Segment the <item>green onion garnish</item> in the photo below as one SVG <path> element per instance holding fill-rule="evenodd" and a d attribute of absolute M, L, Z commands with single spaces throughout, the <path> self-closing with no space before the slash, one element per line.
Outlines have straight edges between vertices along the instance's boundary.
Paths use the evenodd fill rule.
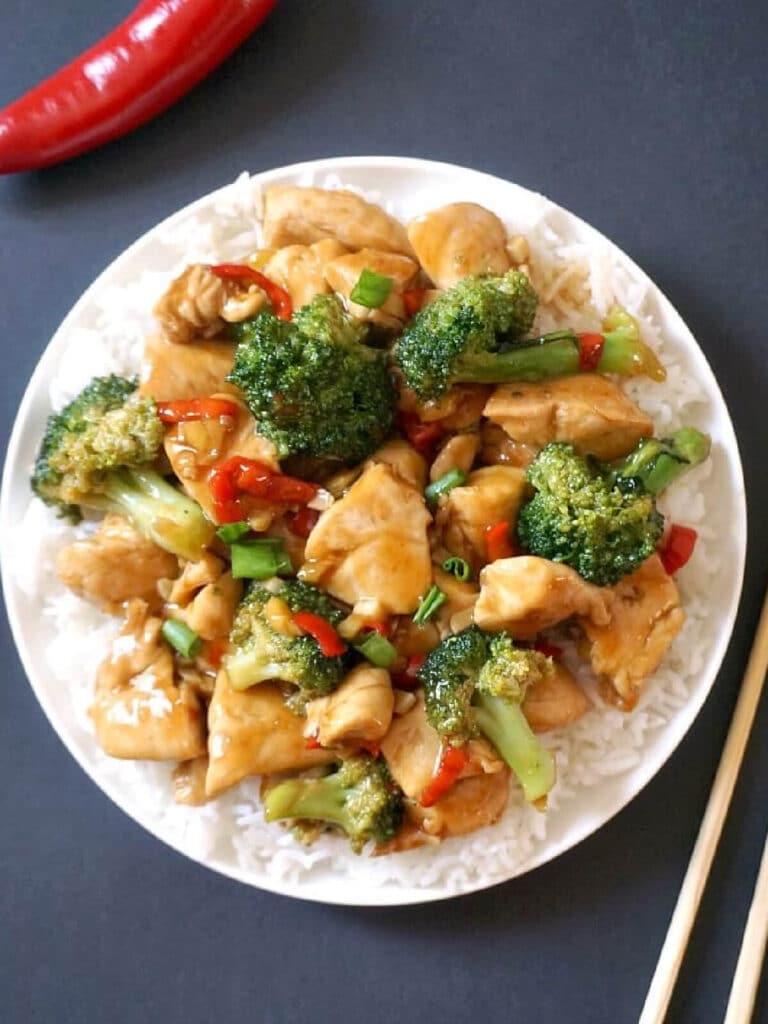
<path fill-rule="evenodd" d="M 279 575 L 291 575 L 294 569 L 280 538 L 263 538 L 236 542 L 232 544 L 230 550 L 232 566 L 232 574 L 235 579 L 246 579 L 263 580 Z"/>
<path fill-rule="evenodd" d="M 393 285 L 393 279 L 364 268 L 358 280 L 350 294 L 351 301 L 372 309 L 382 306 L 389 296 Z"/>
<path fill-rule="evenodd" d="M 246 521 L 225 524 L 218 528 L 216 532 L 217 536 L 225 543 L 230 544 L 238 540 L 250 531 L 250 524 Z"/>
<path fill-rule="evenodd" d="M 163 624 L 161 631 L 163 637 L 178 653 L 187 658 L 195 657 L 202 647 L 202 640 L 197 633 L 181 620 L 167 619 Z"/>
<path fill-rule="evenodd" d="M 422 600 L 416 612 L 413 617 L 413 622 L 417 624 L 422 624 L 428 622 L 446 600 L 446 594 L 439 589 L 436 585 L 433 585 Z"/>
<path fill-rule="evenodd" d="M 442 565 L 443 570 L 449 573 L 459 580 L 463 582 L 470 580 L 471 576 L 471 569 L 469 563 L 465 560 L 457 556 L 451 556 L 444 561 Z"/>
<path fill-rule="evenodd" d="M 361 643 L 355 644 L 356 649 L 370 662 L 376 667 L 389 668 L 397 656 L 397 650 L 386 638 L 377 633 L 373 632 L 364 639 Z"/>
<path fill-rule="evenodd" d="M 467 474 L 458 468 L 454 468 L 432 483 L 425 490 L 425 497 L 428 503 L 433 506 L 438 503 L 439 498 L 444 496 L 457 486 L 463 486 L 467 480 Z"/>

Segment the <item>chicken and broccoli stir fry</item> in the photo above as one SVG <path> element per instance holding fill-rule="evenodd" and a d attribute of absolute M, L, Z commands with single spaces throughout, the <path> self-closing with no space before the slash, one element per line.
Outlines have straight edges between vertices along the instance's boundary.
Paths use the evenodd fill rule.
<path fill-rule="evenodd" d="M 146 341 L 140 378 L 98 377 L 48 423 L 31 479 L 34 493 L 69 519 L 97 522 L 58 556 L 59 577 L 74 593 L 125 620 L 98 672 L 91 714 L 98 743 L 114 758 L 177 761 L 173 794 L 181 803 L 201 803 L 258 774 L 267 821 L 287 822 L 303 842 L 330 828 L 344 832 L 355 851 L 396 852 L 494 824 L 504 812 L 511 786 L 541 810 L 556 779 L 556 760 L 541 735 L 573 724 L 593 707 L 574 660 L 587 658 L 605 696 L 629 711 L 685 619 L 673 575 L 693 553 L 694 532 L 664 521 L 656 498 L 681 475 L 709 457 L 709 439 L 692 427 L 655 439 L 652 421 L 621 388 L 624 377 L 664 378 L 664 369 L 625 310 L 612 308 L 600 333 L 535 333 L 538 299 L 529 275 L 526 239 L 509 237 L 496 215 L 472 203 L 452 203 L 403 225 L 351 192 L 275 186 L 265 198 L 264 249 L 231 264 L 189 266 L 169 287 L 154 310 L 160 330 Z M 568 631 L 568 656 L 543 632 L 553 628 Z"/>

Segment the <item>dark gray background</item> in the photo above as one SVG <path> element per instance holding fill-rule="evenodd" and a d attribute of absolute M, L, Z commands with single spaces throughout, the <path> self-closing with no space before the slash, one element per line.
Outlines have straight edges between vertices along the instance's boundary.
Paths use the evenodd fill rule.
<path fill-rule="evenodd" d="M 51 171 L 0 181 L 0 279 L 2 286 L 4 372 L 0 376 L 0 428 L 6 437 L 27 379 L 56 325 L 89 282 L 124 247 L 166 214 L 236 175 L 308 158 L 339 154 L 390 153 L 430 157 L 476 166 L 544 192 L 608 234 L 651 274 L 682 312 L 714 366 L 733 414 L 745 462 L 751 522 L 746 587 L 733 643 L 714 691 L 691 733 L 660 775 L 621 815 L 580 847 L 533 874 L 484 893 L 421 909 L 361 910 L 316 906 L 260 893 L 218 877 L 163 847 L 110 804 L 65 752 L 34 700 L 2 620 L 3 705 L 0 720 L 0 1017 L 10 1022 L 239 1022 L 512 1020 L 609 1024 L 636 1021 L 704 807 L 756 622 L 768 564 L 764 412 L 768 385 L 765 280 L 768 265 L 766 151 L 768 17 L 764 3 L 641 3 L 396 0 L 283 0 L 265 27 L 201 87 L 154 123 L 103 150 Z M 721 1020 L 768 817 L 768 710 L 764 705 L 670 1019 L 693 1024 Z M 130 0 L 5 0 L 0 6 L 0 103 L 9 100 L 89 44 L 128 12 Z M 768 994 L 763 993 L 757 1019 L 768 1020 Z"/>

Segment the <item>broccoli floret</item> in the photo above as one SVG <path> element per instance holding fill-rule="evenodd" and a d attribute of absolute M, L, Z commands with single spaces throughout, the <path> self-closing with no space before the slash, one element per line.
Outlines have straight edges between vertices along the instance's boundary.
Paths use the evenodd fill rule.
<path fill-rule="evenodd" d="M 297 712 L 301 711 L 308 700 L 330 693 L 337 687 L 347 669 L 345 657 L 324 657 L 317 640 L 308 635 L 294 636 L 281 632 L 272 625 L 276 609 L 268 607 L 270 600 L 279 599 L 291 612 L 308 611 L 321 616 L 335 626 L 345 616 L 319 588 L 294 579 L 272 581 L 252 585 L 238 607 L 230 635 L 231 651 L 223 661 L 232 688 L 240 690 L 268 680 L 280 680 L 294 685 L 299 689 L 288 705 Z"/>
<path fill-rule="evenodd" d="M 611 585 L 634 570 L 654 552 L 663 530 L 663 517 L 656 509 L 653 495 L 646 491 L 641 481 L 633 478 L 624 486 L 612 482 L 604 467 L 577 454 L 572 446 L 560 443 L 546 445 L 528 467 L 527 479 L 537 492 L 523 507 L 518 518 L 518 536 L 521 543 L 532 554 L 571 566 L 585 579 L 599 586 Z"/>
<path fill-rule="evenodd" d="M 709 437 L 694 428 L 683 427 L 665 439 L 646 438 L 640 441 L 636 448 L 620 463 L 613 467 L 609 478 L 621 489 L 627 490 L 631 485 L 629 481 L 639 481 L 648 493 L 658 495 L 682 475 L 706 460 L 710 453 L 711 441 Z"/>
<path fill-rule="evenodd" d="M 93 379 L 85 389 L 60 412 L 49 417 L 31 480 L 32 489 L 43 501 L 74 521 L 80 520 L 82 507 L 124 514 L 149 538 L 168 551 L 189 559 L 198 559 L 213 536 L 214 528 L 205 518 L 199 506 L 172 486 L 151 468 L 161 450 L 164 430 L 152 399 L 138 394 L 135 381 L 113 375 Z"/>
<path fill-rule="evenodd" d="M 360 755 L 341 762 L 337 770 L 331 774 L 318 779 L 293 779 L 280 783 L 268 791 L 264 801 L 266 821 L 290 819 L 306 819 L 323 821 L 341 828 L 347 833 L 353 850 L 358 854 L 370 839 L 379 845 L 394 837 L 402 819 L 403 807 L 402 793 L 394 783 L 384 762 L 365 755 Z"/>
<path fill-rule="evenodd" d="M 455 745 L 461 745 L 479 732 L 489 739 L 520 782 L 526 799 L 533 802 L 547 795 L 555 780 L 554 759 L 534 735 L 520 708 L 529 687 L 552 672 L 552 660 L 535 651 L 517 648 L 507 633 L 485 634 L 475 626 L 444 640 L 427 657 L 417 676 L 424 687 L 427 719 L 436 731 Z"/>
<path fill-rule="evenodd" d="M 517 339 L 531 329 L 537 306 L 537 297 L 526 275 L 515 269 L 500 277 L 467 277 L 420 311 L 406 327 L 396 346 L 394 356 L 406 383 L 423 401 L 438 399 L 453 383 L 478 381 L 493 382 L 507 379 L 499 349 L 501 341 Z"/>
<path fill-rule="evenodd" d="M 238 343 L 234 367 L 228 379 L 242 389 L 261 432 L 275 443 L 281 458 L 292 456 L 328 457 L 347 463 L 361 462 L 381 444 L 393 425 L 396 394 L 385 353 L 362 344 L 367 327 L 347 314 L 337 296 L 320 295 L 296 312 L 291 322 L 282 321 L 267 311 L 232 328 Z"/>

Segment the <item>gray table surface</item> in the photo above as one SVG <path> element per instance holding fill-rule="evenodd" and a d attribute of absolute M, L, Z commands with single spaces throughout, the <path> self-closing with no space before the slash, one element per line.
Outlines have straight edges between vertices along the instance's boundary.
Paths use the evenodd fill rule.
<path fill-rule="evenodd" d="M 766 155 L 768 17 L 764 3 L 558 2 L 359 0 L 284 0 L 266 26 L 201 87 L 150 126 L 96 153 L 51 171 L 0 181 L 0 280 L 2 287 L 4 373 L 0 377 L 0 429 L 6 438 L 27 379 L 52 332 L 77 296 L 117 253 L 166 214 L 247 169 L 255 171 L 312 157 L 370 153 L 418 155 L 475 166 L 544 192 L 596 225 L 632 255 L 674 300 L 710 359 L 730 405 L 744 457 L 750 512 L 748 570 L 737 628 L 716 687 L 689 735 L 664 769 L 625 811 L 580 847 L 530 875 L 481 894 L 419 909 L 359 910 L 318 906 L 264 894 L 216 876 L 167 849 L 129 820 L 86 778 L 53 733 L 26 683 L 4 618 L 0 630 L 3 701 L 0 726 L 0 1018 L 9 1022 L 238 1022 L 515 1020 L 596 1024 L 636 1021 L 700 820 L 752 637 L 768 567 L 765 396 L 768 389 L 765 282 L 768 263 Z M 721 1020 L 768 817 L 768 710 L 764 703 L 670 1019 L 695 1024 Z M 6 2 L 0 4 L 0 103 L 10 100 L 110 28 L 130 8 L 129 0 Z M 755 1019 L 768 1021 L 768 995 L 763 991 Z"/>

